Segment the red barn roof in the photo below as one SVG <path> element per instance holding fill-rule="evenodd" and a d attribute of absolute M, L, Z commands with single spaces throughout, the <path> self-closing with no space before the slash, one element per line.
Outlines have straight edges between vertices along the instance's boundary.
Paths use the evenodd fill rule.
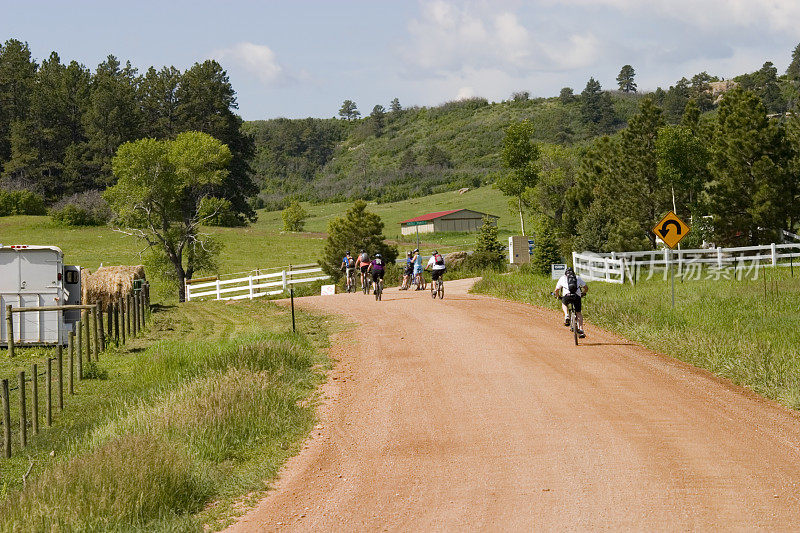
<path fill-rule="evenodd" d="M 464 209 L 456 209 L 454 210 L 444 211 L 440 212 L 436 212 L 423 215 L 406 220 L 400 222 L 400 224 L 411 222 L 430 221 L 443 216 L 466 210 Z"/>

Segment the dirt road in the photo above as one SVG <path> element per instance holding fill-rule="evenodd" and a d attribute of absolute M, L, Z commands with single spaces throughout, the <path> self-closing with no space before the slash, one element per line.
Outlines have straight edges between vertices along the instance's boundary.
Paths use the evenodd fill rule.
<path fill-rule="evenodd" d="M 360 326 L 338 338 L 333 355 L 339 360 L 325 389 L 320 422 L 300 454 L 286 466 L 273 492 L 231 530 L 358 531 L 395 530 L 422 531 L 594 529 L 677 530 L 737 529 L 798 530 L 800 524 L 800 416 L 692 367 L 658 355 L 588 325 L 586 343 L 576 348 L 558 313 L 468 294 L 469 281 L 450 281 L 444 301 L 432 301 L 428 293 L 388 290 L 382 303 L 360 293 L 298 300 L 301 307 L 345 315 Z"/>

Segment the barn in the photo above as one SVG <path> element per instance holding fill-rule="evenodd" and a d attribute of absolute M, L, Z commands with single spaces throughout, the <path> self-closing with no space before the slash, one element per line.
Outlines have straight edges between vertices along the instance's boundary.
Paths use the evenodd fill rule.
<path fill-rule="evenodd" d="M 422 215 L 401 222 L 401 235 L 412 235 L 416 233 L 455 232 L 473 232 L 478 230 L 482 224 L 484 216 L 488 216 L 493 226 L 497 226 L 497 221 L 499 217 L 467 209 L 454 210 L 430 213 Z"/>

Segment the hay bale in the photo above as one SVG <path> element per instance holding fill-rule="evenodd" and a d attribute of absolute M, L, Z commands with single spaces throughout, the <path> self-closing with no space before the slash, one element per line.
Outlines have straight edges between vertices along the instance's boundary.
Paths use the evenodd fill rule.
<path fill-rule="evenodd" d="M 119 266 L 106 266 L 98 268 L 96 272 L 88 276 L 84 286 L 85 293 L 84 303 L 99 303 L 104 306 L 132 293 L 134 280 L 146 278 L 143 265 L 129 266 L 121 265 Z"/>
<path fill-rule="evenodd" d="M 84 268 L 80 269 L 81 283 L 81 303 L 86 304 L 88 300 L 88 291 L 89 279 L 91 275 L 91 270 Z"/>

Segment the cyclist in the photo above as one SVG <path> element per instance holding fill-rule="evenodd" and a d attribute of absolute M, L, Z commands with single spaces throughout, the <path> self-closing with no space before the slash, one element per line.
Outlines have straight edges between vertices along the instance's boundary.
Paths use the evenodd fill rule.
<path fill-rule="evenodd" d="M 443 282 L 443 276 L 446 271 L 446 267 L 444 259 L 438 252 L 439 251 L 434 250 L 424 270 L 431 268 L 432 274 L 432 284 L 435 284 L 437 280 L 441 278 Z"/>
<path fill-rule="evenodd" d="M 373 291 L 373 295 L 377 293 L 378 283 L 380 279 L 381 283 L 384 278 L 385 270 L 385 266 L 381 254 L 377 253 L 371 262 L 368 267 L 368 271 L 370 271 L 372 275 L 372 279 L 375 287 Z"/>
<path fill-rule="evenodd" d="M 417 247 L 413 252 L 413 256 L 412 260 L 413 264 L 413 277 L 416 288 L 415 290 L 422 290 L 423 287 L 422 270 L 423 272 L 420 253 Z"/>
<path fill-rule="evenodd" d="M 358 257 L 356 263 L 357 268 L 359 268 L 361 273 L 361 280 L 362 288 L 366 287 L 367 281 L 367 271 L 370 264 L 369 256 L 364 249 L 361 249 Z"/>
<path fill-rule="evenodd" d="M 574 307 L 577 321 L 578 334 L 580 338 L 584 338 L 585 334 L 583 330 L 582 297 L 586 295 L 588 291 L 588 286 L 583 279 L 576 275 L 571 267 L 567 267 L 563 276 L 559 279 L 553 292 L 555 296 L 560 298 L 562 302 L 562 309 L 565 315 L 564 326 L 570 326 L 570 323 L 567 305 L 572 302 Z"/>
<path fill-rule="evenodd" d="M 341 270 L 345 272 L 346 276 L 346 289 L 349 293 L 351 286 L 355 283 L 354 275 L 355 267 L 355 258 L 352 257 L 350 251 L 348 250 L 342 261 Z"/>
<path fill-rule="evenodd" d="M 406 290 L 410 287 L 411 277 L 413 273 L 413 265 L 412 252 L 407 250 L 406 257 L 406 261 L 404 271 L 403 280 L 401 285 L 400 290 Z"/>

